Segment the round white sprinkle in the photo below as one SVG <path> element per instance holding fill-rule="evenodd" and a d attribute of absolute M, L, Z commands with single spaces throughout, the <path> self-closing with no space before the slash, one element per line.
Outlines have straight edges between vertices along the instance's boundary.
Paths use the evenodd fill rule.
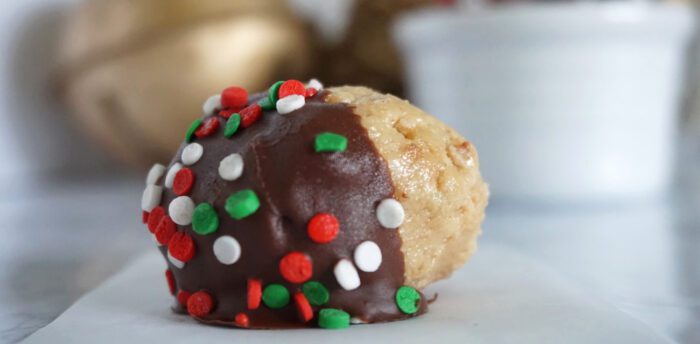
<path fill-rule="evenodd" d="M 213 250 L 214 254 L 219 261 L 223 264 L 228 265 L 234 264 L 240 258 L 241 252 L 241 248 L 237 240 L 230 236 L 225 236 L 218 237 L 213 245 Z"/>
<path fill-rule="evenodd" d="M 184 267 L 185 263 L 179 260 L 171 255 L 170 251 L 168 251 L 167 256 L 170 263 L 174 265 L 176 268 L 181 269 Z"/>
<path fill-rule="evenodd" d="M 376 210 L 376 215 L 378 220 L 383 227 L 392 229 L 397 228 L 403 223 L 405 215 L 404 210 L 402 206 L 399 202 L 394 199 L 385 199 L 381 201 Z"/>
<path fill-rule="evenodd" d="M 183 150 L 181 157 L 182 163 L 185 165 L 192 165 L 199 161 L 203 154 L 203 146 L 196 142 L 188 144 Z"/>
<path fill-rule="evenodd" d="M 205 115 L 209 115 L 214 113 L 217 110 L 221 109 L 221 95 L 213 95 L 208 98 L 203 104 L 203 111 Z"/>
<path fill-rule="evenodd" d="M 194 212 L 195 205 L 191 198 L 186 196 L 179 196 L 171 201 L 169 205 L 169 214 L 171 218 L 176 224 L 184 226 L 191 224 L 192 220 L 193 210 Z"/>
<path fill-rule="evenodd" d="M 158 205 L 161 201 L 162 194 L 163 188 L 159 186 L 155 185 L 147 185 L 143 193 L 142 198 L 141 204 L 142 210 L 149 212 Z"/>
<path fill-rule="evenodd" d="M 289 95 L 277 101 L 276 106 L 278 113 L 283 114 L 287 114 L 295 110 L 302 108 L 305 104 L 305 100 L 304 96 L 298 95 Z"/>
<path fill-rule="evenodd" d="M 171 166 L 166 175 L 164 186 L 168 188 L 172 188 L 173 187 L 174 179 L 177 173 L 184 166 L 180 163 L 176 163 Z"/>
<path fill-rule="evenodd" d="M 322 83 L 318 80 L 314 78 L 315 79 L 312 79 L 308 82 L 307 87 L 315 88 L 315 89 L 319 91 L 323 89 L 323 87 Z"/>
<path fill-rule="evenodd" d="M 146 185 L 152 185 L 156 184 L 161 177 L 162 177 L 165 172 L 166 167 L 161 164 L 154 164 L 149 171 L 146 180 Z"/>
<path fill-rule="evenodd" d="M 359 287 L 361 283 L 359 276 L 357 271 L 351 262 L 347 259 L 342 259 L 337 262 L 334 268 L 334 274 L 338 283 L 343 289 L 348 290 L 353 290 Z"/>
<path fill-rule="evenodd" d="M 219 165 L 218 171 L 221 178 L 228 181 L 232 181 L 238 179 L 242 174 L 244 165 L 243 160 L 240 154 L 234 153 L 222 159 Z"/>
<path fill-rule="evenodd" d="M 373 272 L 377 271 L 382 262 L 382 254 L 380 249 L 378 245 L 371 241 L 365 241 L 357 246 L 354 251 L 354 261 L 357 267 L 361 270 L 365 272 Z"/>

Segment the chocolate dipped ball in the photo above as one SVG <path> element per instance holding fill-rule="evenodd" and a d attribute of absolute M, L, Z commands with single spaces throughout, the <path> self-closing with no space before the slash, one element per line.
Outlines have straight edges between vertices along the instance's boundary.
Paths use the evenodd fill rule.
<path fill-rule="evenodd" d="M 401 99 L 362 87 L 343 87 L 324 89 L 316 79 L 306 85 L 294 79 L 275 83 L 266 93 L 250 95 L 240 87 L 228 88 L 204 102 L 205 116 L 192 123 L 178 152 L 167 167 L 156 163 L 149 173 L 142 201 L 143 218 L 167 262 L 166 278 L 175 302 L 174 311 L 187 313 L 203 323 L 252 328 L 279 328 L 302 327 L 343 328 L 352 324 L 391 321 L 414 317 L 427 311 L 427 299 L 419 290 L 432 282 L 447 277 L 474 253 L 489 192 L 479 172 L 476 148 L 444 124 Z"/>

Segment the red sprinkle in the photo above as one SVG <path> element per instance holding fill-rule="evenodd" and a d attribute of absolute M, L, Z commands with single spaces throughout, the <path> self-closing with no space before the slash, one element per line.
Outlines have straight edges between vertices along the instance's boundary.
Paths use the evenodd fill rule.
<path fill-rule="evenodd" d="M 303 322 L 307 322 L 313 318 L 313 311 L 310 304 L 305 296 L 302 292 L 298 292 L 293 295 L 298 315 Z"/>
<path fill-rule="evenodd" d="M 193 186 L 195 177 L 193 171 L 188 168 L 181 168 L 176 174 L 173 182 L 173 186 L 172 190 L 176 195 L 181 196 L 188 194 L 191 190 Z"/>
<path fill-rule="evenodd" d="M 175 281 L 174 276 L 171 270 L 167 269 L 165 272 L 165 274 L 170 293 L 173 295 L 175 295 L 176 289 L 176 285 Z"/>
<path fill-rule="evenodd" d="M 195 253 L 195 249 L 194 242 L 190 236 L 183 232 L 176 232 L 171 238 L 168 245 L 168 249 L 171 255 L 175 258 L 183 262 L 187 262 L 193 258 Z"/>
<path fill-rule="evenodd" d="M 227 119 L 240 110 L 239 108 L 234 108 L 236 109 L 225 109 L 220 111 L 219 114 L 222 117 L 226 119 Z"/>
<path fill-rule="evenodd" d="M 292 283 L 302 283 L 311 278 L 313 269 L 311 261 L 308 256 L 300 252 L 291 252 L 281 259 L 279 266 L 280 274 L 287 280 Z"/>
<path fill-rule="evenodd" d="M 197 138 L 202 138 L 210 135 L 214 133 L 218 128 L 220 124 L 218 118 L 212 116 L 206 119 L 200 127 L 194 133 Z"/>
<path fill-rule="evenodd" d="M 318 213 L 310 220 L 307 226 L 307 233 L 311 239 L 313 241 L 320 244 L 331 242 L 337 235 L 339 231 L 339 223 L 337 219 L 334 215 L 327 213 Z"/>
<path fill-rule="evenodd" d="M 306 89 L 305 93 L 305 97 L 308 98 L 315 96 L 318 92 L 318 91 L 316 88 L 310 87 Z"/>
<path fill-rule="evenodd" d="M 243 88 L 234 86 L 225 89 L 221 95 L 221 104 L 223 108 L 240 108 L 245 106 L 248 102 L 248 92 Z"/>
<path fill-rule="evenodd" d="M 247 283 L 248 294 L 247 297 L 248 309 L 253 310 L 258 308 L 260 304 L 262 295 L 262 284 L 260 280 L 256 279 L 249 279 Z"/>
<path fill-rule="evenodd" d="M 203 291 L 198 291 L 190 296 L 187 302 L 187 309 L 188 313 L 194 317 L 203 317 L 207 315 L 212 311 L 214 304 L 213 298 L 207 292 Z"/>
<path fill-rule="evenodd" d="M 145 211 L 142 211 L 142 222 L 143 224 L 147 224 L 149 216 L 149 213 Z"/>
<path fill-rule="evenodd" d="M 238 313 L 235 317 L 235 323 L 237 326 L 247 328 L 249 325 L 249 320 L 248 316 L 244 313 Z"/>
<path fill-rule="evenodd" d="M 148 228 L 151 233 L 154 233 L 160 221 L 165 214 L 165 210 L 162 206 L 158 206 L 153 209 L 149 215 L 147 224 Z"/>
<path fill-rule="evenodd" d="M 287 96 L 292 95 L 298 95 L 305 96 L 306 89 L 303 83 L 297 80 L 286 80 L 280 87 L 278 91 L 278 98 L 281 99 Z"/>
<path fill-rule="evenodd" d="M 188 299 L 189 299 L 191 295 L 189 292 L 182 290 L 180 290 L 176 296 L 177 300 L 180 304 L 181 305 L 186 308 L 187 307 Z"/>
<path fill-rule="evenodd" d="M 177 230 L 176 225 L 169 216 L 165 215 L 167 216 L 163 216 L 155 231 L 155 237 L 159 244 L 164 245 L 168 245 L 171 239 Z"/>
<path fill-rule="evenodd" d="M 260 105 L 256 103 L 249 106 L 241 110 L 239 114 L 241 117 L 241 127 L 246 128 L 250 126 L 254 123 L 261 117 L 262 113 L 262 109 Z"/>

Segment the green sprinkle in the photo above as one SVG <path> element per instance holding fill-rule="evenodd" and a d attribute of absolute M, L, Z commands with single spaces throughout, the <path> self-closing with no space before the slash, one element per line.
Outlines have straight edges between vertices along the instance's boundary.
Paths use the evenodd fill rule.
<path fill-rule="evenodd" d="M 415 289 L 409 286 L 402 286 L 397 290 L 395 298 L 396 302 L 399 309 L 403 312 L 407 314 L 413 314 L 417 312 L 419 308 L 419 303 L 421 299 L 420 293 Z"/>
<path fill-rule="evenodd" d="M 315 152 L 340 152 L 344 151 L 347 147 L 347 138 L 341 135 L 333 133 L 327 132 L 316 135 L 315 144 Z"/>
<path fill-rule="evenodd" d="M 342 310 L 330 308 L 320 310 L 318 323 L 321 328 L 330 329 L 341 329 L 346 328 L 350 326 L 350 315 Z"/>
<path fill-rule="evenodd" d="M 193 121 L 186 133 L 185 139 L 187 143 L 188 143 L 192 142 L 195 131 L 197 130 L 202 123 L 202 119 L 195 119 L 197 120 Z"/>
<path fill-rule="evenodd" d="M 219 223 L 219 219 L 213 206 L 208 203 L 200 203 L 194 210 L 192 217 L 192 225 L 193 229 L 197 234 L 204 235 L 210 234 L 214 232 L 218 229 Z"/>
<path fill-rule="evenodd" d="M 290 297 L 289 291 L 283 286 L 279 284 L 268 284 L 263 291 L 262 299 L 266 306 L 273 309 L 277 309 L 281 308 L 285 306 L 289 303 Z"/>
<path fill-rule="evenodd" d="M 235 113 L 227 120 L 226 125 L 224 131 L 224 136 L 228 138 L 229 138 L 234 135 L 237 131 L 240 125 L 241 119 L 240 115 L 237 113 Z"/>
<path fill-rule="evenodd" d="M 268 94 L 268 98 L 271 103 L 271 104 L 275 105 L 277 101 L 279 98 L 278 97 L 279 89 L 284 82 L 285 81 L 278 81 L 272 85 L 269 89 Z"/>
<path fill-rule="evenodd" d="M 233 219 L 240 220 L 256 212 L 260 205 L 259 199 L 253 190 L 247 189 L 238 192 L 232 195 L 226 200 L 225 209 Z"/>
<path fill-rule="evenodd" d="M 302 291 L 311 305 L 316 306 L 321 306 L 328 302 L 330 296 L 328 291 L 326 287 L 322 283 L 315 281 L 311 281 L 305 283 L 302 287 Z"/>
<path fill-rule="evenodd" d="M 261 109 L 265 111 L 273 110 L 276 109 L 276 103 L 271 102 L 269 98 L 265 97 L 258 101 L 258 105 L 260 105 Z"/>

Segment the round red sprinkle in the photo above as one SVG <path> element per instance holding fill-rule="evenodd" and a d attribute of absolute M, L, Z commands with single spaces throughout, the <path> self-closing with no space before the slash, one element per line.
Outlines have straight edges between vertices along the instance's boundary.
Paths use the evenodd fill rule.
<path fill-rule="evenodd" d="M 197 138 L 202 138 L 210 135 L 214 133 L 218 128 L 220 124 L 218 118 L 214 117 L 208 117 L 203 123 L 194 133 Z"/>
<path fill-rule="evenodd" d="M 248 102 L 248 94 L 246 90 L 241 87 L 234 86 L 225 89 L 221 95 L 221 104 L 223 108 L 240 108 L 245 106 Z"/>
<path fill-rule="evenodd" d="M 188 168 L 181 168 L 176 174 L 173 183 L 173 191 L 176 195 L 181 196 L 188 194 L 191 190 L 193 186 L 195 177 L 193 171 Z"/>
<path fill-rule="evenodd" d="M 318 91 L 316 88 L 310 87 L 306 89 L 305 93 L 305 97 L 308 98 L 315 96 L 318 92 Z"/>
<path fill-rule="evenodd" d="M 189 299 L 191 295 L 189 292 L 182 290 L 180 290 L 177 295 L 176 298 L 179 304 L 186 308 L 187 307 L 188 299 Z"/>
<path fill-rule="evenodd" d="M 307 233 L 311 239 L 313 241 L 321 244 L 330 242 L 336 237 L 339 231 L 339 223 L 337 219 L 334 215 L 327 213 L 318 213 L 310 220 L 307 226 Z"/>
<path fill-rule="evenodd" d="M 260 304 L 262 296 L 262 284 L 260 280 L 254 279 L 249 279 L 247 285 L 248 294 L 247 297 L 248 309 L 253 310 L 258 308 Z"/>
<path fill-rule="evenodd" d="M 165 272 L 165 274 L 170 293 L 173 295 L 175 295 L 176 290 L 176 286 L 174 276 L 171 270 L 167 269 Z"/>
<path fill-rule="evenodd" d="M 145 211 L 142 211 L 142 222 L 143 224 L 147 224 L 149 216 L 149 213 Z"/>
<path fill-rule="evenodd" d="M 176 232 L 171 238 L 168 245 L 168 249 L 171 255 L 175 258 L 182 262 L 186 262 L 193 258 L 195 253 L 195 249 L 194 242 L 190 236 L 183 232 Z"/>
<path fill-rule="evenodd" d="M 165 209 L 161 206 L 157 206 L 151 211 L 148 217 L 147 225 L 150 232 L 154 233 L 160 221 L 165 214 Z"/>
<path fill-rule="evenodd" d="M 237 109 L 225 109 L 220 111 L 219 114 L 222 117 L 226 119 L 227 119 L 240 110 L 241 109 L 235 108 Z"/>
<path fill-rule="evenodd" d="M 241 117 L 241 127 L 246 128 L 250 126 L 254 123 L 261 117 L 262 113 L 262 109 L 259 104 L 255 103 L 241 110 L 239 114 Z"/>
<path fill-rule="evenodd" d="M 194 317 L 203 317 L 207 315 L 212 311 L 214 304 L 213 298 L 207 292 L 203 291 L 198 291 L 191 295 L 187 301 L 187 309 L 188 313 Z"/>
<path fill-rule="evenodd" d="M 248 316 L 244 313 L 238 313 L 235 317 L 235 323 L 237 326 L 247 328 L 249 325 L 249 320 Z"/>
<path fill-rule="evenodd" d="M 308 256 L 300 252 L 291 252 L 281 259 L 279 266 L 280 273 L 287 281 L 294 283 L 303 283 L 312 277 L 312 263 Z"/>
<path fill-rule="evenodd" d="M 306 91 L 304 84 L 297 80 L 286 80 L 280 87 L 278 91 L 278 95 L 279 99 L 283 98 L 290 95 L 299 95 L 304 96 Z"/>
<path fill-rule="evenodd" d="M 165 215 L 167 216 L 163 216 L 154 233 L 157 240 L 159 244 L 164 245 L 168 245 L 172 237 L 177 231 L 176 225 L 169 216 Z"/>
<path fill-rule="evenodd" d="M 312 308 L 305 296 L 302 292 L 297 292 L 294 296 L 295 305 L 296 305 L 297 312 L 302 322 L 307 322 L 313 318 L 313 312 Z"/>

